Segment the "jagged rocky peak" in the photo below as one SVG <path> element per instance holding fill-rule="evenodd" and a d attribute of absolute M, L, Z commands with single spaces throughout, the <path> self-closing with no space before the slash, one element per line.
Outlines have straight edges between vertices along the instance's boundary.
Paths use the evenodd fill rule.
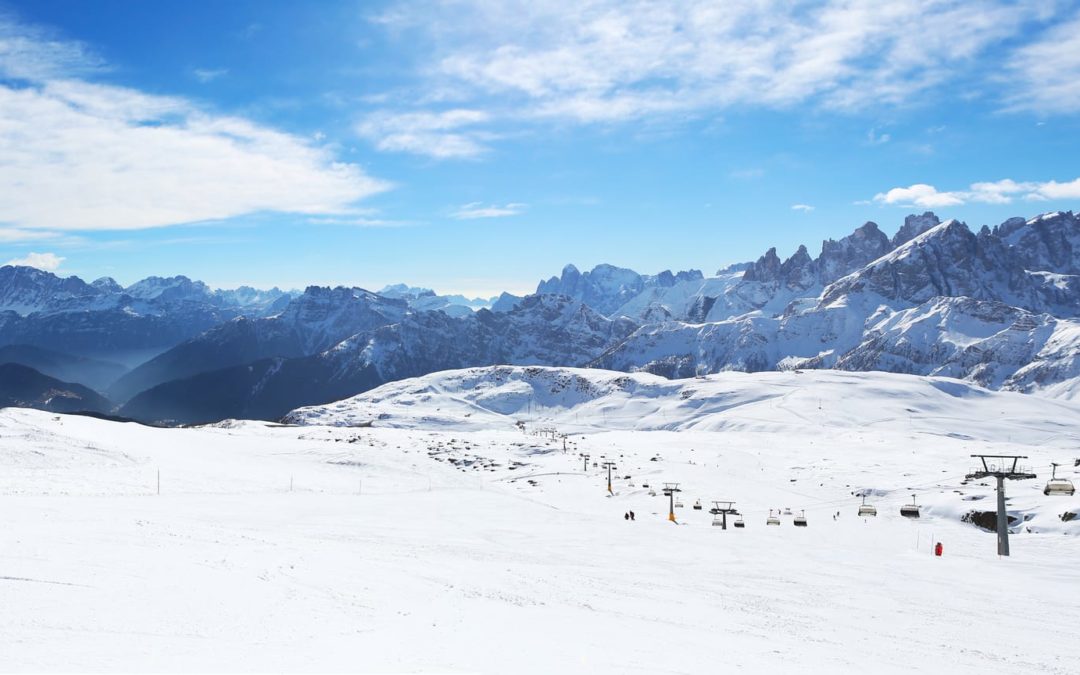
<path fill-rule="evenodd" d="M 1014 251 L 993 234 L 974 235 L 962 221 L 950 220 L 933 227 L 855 274 L 844 278 L 829 286 L 822 296 L 822 305 L 827 305 L 845 295 L 867 291 L 880 296 L 905 303 L 918 304 L 937 296 L 964 297 L 1003 302 L 1034 311 L 1060 310 L 1064 299 L 1042 279 L 1027 273 L 1022 265 L 1018 264 Z"/>
<path fill-rule="evenodd" d="M 213 295 L 206 284 L 200 281 L 194 281 L 183 275 L 178 275 L 171 277 L 162 277 L 154 276 L 148 277 L 129 286 L 123 291 L 131 297 L 143 300 L 181 300 L 192 299 L 207 300 Z"/>
<path fill-rule="evenodd" d="M 1002 238 L 1006 238 L 1027 224 L 1027 219 L 1020 217 L 1012 217 L 993 228 L 992 233 Z"/>
<path fill-rule="evenodd" d="M 932 212 L 928 211 L 920 215 L 912 214 L 907 216 L 903 225 L 894 236 L 891 242 L 892 247 L 896 248 L 904 244 L 941 223 L 940 219 Z"/>
<path fill-rule="evenodd" d="M 750 262 L 741 262 L 737 263 L 733 263 L 717 270 L 716 276 L 722 276 L 746 271 L 754 263 Z"/>
<path fill-rule="evenodd" d="M 68 302 L 82 300 L 91 300 L 101 295 L 102 291 L 86 283 L 77 276 L 63 278 L 51 273 L 32 267 L 7 265 L 0 268 L 0 311 L 10 310 L 22 315 L 54 309 Z"/>
<path fill-rule="evenodd" d="M 776 247 L 771 247 L 755 262 L 749 264 L 743 276 L 743 280 L 763 282 L 775 281 L 779 279 L 782 264 L 776 252 Z"/>
<path fill-rule="evenodd" d="M 90 285 L 104 293 L 118 294 L 123 292 L 123 287 L 111 277 L 102 277 L 95 280 Z"/>
<path fill-rule="evenodd" d="M 796 252 L 781 264 L 780 273 L 780 279 L 785 286 L 793 290 L 804 290 L 814 285 L 817 281 L 817 268 L 815 262 L 809 255 L 805 245 L 800 245 Z"/>
<path fill-rule="evenodd" d="M 606 264 L 597 265 L 592 270 L 582 273 L 571 263 L 563 268 L 561 276 L 540 282 L 537 287 L 536 295 L 563 295 L 582 302 L 605 315 L 610 314 L 647 288 L 664 285 L 660 278 L 665 275 L 646 276 L 629 269 Z M 686 278 L 692 278 L 698 270 L 679 274 Z M 669 272 L 671 283 L 674 284 L 680 277 Z"/>
<path fill-rule="evenodd" d="M 490 308 L 491 312 L 507 312 L 512 310 L 523 298 L 504 291 L 500 295 L 492 304 Z"/>
<path fill-rule="evenodd" d="M 844 276 L 889 252 L 893 248 L 888 237 L 881 231 L 876 223 L 869 221 L 838 241 L 830 239 L 823 241 L 818 263 L 820 281 L 826 285 Z"/>
<path fill-rule="evenodd" d="M 1080 219 L 1071 211 L 1047 213 L 1026 221 L 1019 218 L 1011 218 L 994 229 L 994 234 L 1002 239 L 1014 252 L 1020 262 L 1029 270 L 1071 275 L 1080 274 Z"/>

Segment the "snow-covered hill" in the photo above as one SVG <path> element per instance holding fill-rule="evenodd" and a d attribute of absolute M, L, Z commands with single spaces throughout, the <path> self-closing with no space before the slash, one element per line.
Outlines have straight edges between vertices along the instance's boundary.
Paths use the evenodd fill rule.
<path fill-rule="evenodd" d="M 306 426 L 230 421 L 203 428 L 163 429 L 17 409 L 0 410 L 0 593 L 4 593 L 0 663 L 12 670 L 192 670 L 520 672 L 715 672 L 718 663 L 745 672 L 1070 672 L 1080 656 L 1073 634 L 1080 606 L 1068 601 L 1080 581 L 1075 561 L 1080 544 L 1080 498 L 1043 496 L 1050 461 L 1062 462 L 1059 474 L 1080 481 L 1076 468 L 1080 405 L 982 389 L 956 380 L 873 373 L 728 373 L 674 382 L 653 376 L 587 370 L 507 367 L 458 371 L 393 383 L 341 404 L 295 413 Z M 1025 454 L 1038 479 L 1008 483 L 1013 556 L 997 558 L 994 535 L 962 520 L 993 509 L 993 486 L 965 479 L 973 453 Z M 707 508 L 718 499 L 734 501 L 746 527 L 715 527 Z M 668 499 L 649 494 L 668 481 L 682 488 L 675 524 L 668 521 Z M 898 514 L 913 493 L 922 510 L 916 521 Z M 875 519 L 855 515 L 862 495 L 879 510 Z M 616 462 L 610 497 L 602 461 Z M 779 527 L 765 525 L 770 508 L 781 513 Z M 808 528 L 792 527 L 798 513 L 806 513 Z"/>
<path fill-rule="evenodd" d="M 327 405 L 300 408 L 284 418 L 288 424 L 457 429 L 508 428 L 527 418 L 533 424 L 550 424 L 574 433 L 597 430 L 680 431 L 778 431 L 811 425 L 818 429 L 869 429 L 909 431 L 917 418 L 923 432 L 987 443 L 1011 436 L 1017 443 L 1040 444 L 1046 440 L 1046 420 L 1056 419 L 1063 439 L 1080 439 L 1080 405 L 1007 392 L 994 392 L 953 378 L 823 370 L 746 373 L 728 372 L 684 379 L 669 379 L 645 373 L 626 373 L 593 369 L 528 366 L 497 366 L 446 371 L 388 383 L 368 392 Z"/>

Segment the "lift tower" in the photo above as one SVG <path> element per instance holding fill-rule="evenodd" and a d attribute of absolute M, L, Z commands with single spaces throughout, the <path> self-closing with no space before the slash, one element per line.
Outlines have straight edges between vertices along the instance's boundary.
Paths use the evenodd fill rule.
<path fill-rule="evenodd" d="M 1016 456 L 982 455 L 974 454 L 970 457 L 981 459 L 981 468 L 977 468 L 966 476 L 967 480 L 980 479 L 992 476 L 996 478 L 997 484 L 997 551 L 1000 556 L 1009 556 L 1008 521 L 1006 510 L 1004 480 L 1008 479 L 1013 480 L 1032 479 L 1037 478 L 1035 474 L 1029 472 L 1018 466 L 1018 459 L 1027 459 L 1027 456 Z M 987 460 L 1000 460 L 1000 464 L 996 464 L 992 461 L 988 464 Z"/>
<path fill-rule="evenodd" d="M 607 489 L 609 494 L 613 494 L 612 483 L 612 471 L 615 467 L 615 463 L 609 460 L 603 462 L 602 466 L 607 469 Z"/>
<path fill-rule="evenodd" d="M 735 509 L 733 501 L 723 500 L 713 502 L 715 506 L 708 511 L 714 516 L 714 524 L 716 524 L 716 516 L 720 516 L 722 529 L 727 530 L 727 515 L 739 515 L 739 512 Z"/>
<path fill-rule="evenodd" d="M 676 522 L 674 511 L 674 499 L 675 493 L 683 491 L 678 487 L 679 483 L 664 483 L 663 492 L 665 496 L 669 496 L 669 520 L 672 522 Z"/>

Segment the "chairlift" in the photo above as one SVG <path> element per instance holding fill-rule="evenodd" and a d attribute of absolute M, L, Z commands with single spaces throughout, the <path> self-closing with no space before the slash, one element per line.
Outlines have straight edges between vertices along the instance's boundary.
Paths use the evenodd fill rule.
<path fill-rule="evenodd" d="M 900 513 L 901 516 L 909 518 L 920 518 L 920 506 L 915 503 L 915 495 L 911 495 L 913 500 L 912 504 L 905 504 L 901 506 Z"/>
<path fill-rule="evenodd" d="M 781 523 L 779 517 L 775 516 L 772 509 L 769 514 L 767 521 L 767 525 L 771 526 L 772 525 L 779 526 Z"/>
<path fill-rule="evenodd" d="M 681 500 L 677 499 L 676 499 L 673 504 L 674 508 L 683 508 L 683 504 Z"/>
<path fill-rule="evenodd" d="M 650 495 L 648 496 L 654 497 L 658 495 L 654 489 L 650 489 L 648 493 Z"/>
<path fill-rule="evenodd" d="M 697 510 L 702 510 L 702 505 L 700 501 L 700 499 L 699 499 L 694 502 L 692 509 Z"/>
<path fill-rule="evenodd" d="M 1070 480 L 1063 478 L 1056 478 L 1056 468 L 1059 463 L 1052 463 L 1052 477 L 1047 483 L 1043 492 L 1046 496 L 1056 495 L 1067 496 L 1072 496 L 1075 492 L 1075 488 L 1073 484 Z"/>
<path fill-rule="evenodd" d="M 805 512 L 806 511 L 802 510 L 799 515 L 795 517 L 793 522 L 794 526 L 799 527 L 807 527 L 807 520 L 805 516 Z"/>
<path fill-rule="evenodd" d="M 645 482 L 643 482 L 642 485 L 643 488 L 650 488 L 649 483 Z"/>
<path fill-rule="evenodd" d="M 866 516 L 876 517 L 877 511 L 875 506 L 866 504 L 866 496 L 864 493 L 862 503 L 858 510 L 858 516 L 868 517 Z"/>
<path fill-rule="evenodd" d="M 792 515 L 792 511 L 789 507 L 785 507 L 783 510 L 782 515 Z"/>
<path fill-rule="evenodd" d="M 712 522 L 712 526 L 722 526 L 723 522 L 720 514 L 714 514 Z"/>
<path fill-rule="evenodd" d="M 744 528 L 745 526 L 744 520 L 742 515 L 740 513 L 734 523 L 734 528 Z"/>

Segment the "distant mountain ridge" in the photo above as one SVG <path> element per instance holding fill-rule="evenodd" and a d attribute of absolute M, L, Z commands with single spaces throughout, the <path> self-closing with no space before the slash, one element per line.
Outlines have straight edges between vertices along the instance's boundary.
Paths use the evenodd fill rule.
<path fill-rule="evenodd" d="M 191 335 L 179 336 L 161 353 L 119 378 L 107 391 L 124 415 L 143 420 L 194 423 L 234 416 L 274 418 L 298 406 L 323 403 L 388 382 L 441 370 L 505 364 L 581 367 L 647 372 L 677 378 L 728 370 L 754 371 L 804 369 L 875 370 L 956 377 L 990 388 L 1043 393 L 1068 398 L 1080 396 L 1080 223 L 1072 212 L 1055 212 L 972 231 L 963 223 L 927 213 L 910 215 L 891 237 L 870 221 L 840 239 L 825 239 L 816 258 L 803 245 L 784 260 L 771 248 L 755 261 L 728 266 L 709 278 L 697 270 L 644 274 L 607 264 L 583 272 L 568 264 L 559 276 L 540 281 L 536 293 L 522 298 L 506 293 L 490 301 L 490 309 L 474 307 L 489 301 L 438 295 L 427 289 L 395 284 L 376 293 L 357 288 L 310 287 L 295 297 L 272 299 L 247 290 L 242 300 L 228 301 L 184 277 L 150 278 L 124 290 L 107 278 L 90 284 L 24 272 L 7 274 L 39 280 L 25 286 L 36 291 L 2 295 L 9 307 L 51 306 L 26 316 L 0 312 L 0 345 L 20 337 L 19 322 L 27 319 L 61 345 L 87 338 L 119 340 L 133 329 L 124 321 L 163 322 L 163 329 L 189 317 L 203 321 Z M 126 298 L 122 308 L 69 311 L 119 294 Z M 246 307 L 274 305 L 273 314 L 237 309 L 244 302 Z M 97 322 L 105 317 L 115 322 L 106 330 Z"/>
<path fill-rule="evenodd" d="M 29 267 L 3 266 L 0 270 L 0 345 L 28 345 L 59 352 L 135 365 L 149 357 L 223 322 L 239 316 L 261 316 L 274 313 L 292 294 L 276 289 L 262 291 L 245 287 L 232 290 L 211 290 L 205 284 L 183 277 L 149 277 L 124 288 L 107 276 L 88 284 L 77 276 L 63 277 Z"/>

